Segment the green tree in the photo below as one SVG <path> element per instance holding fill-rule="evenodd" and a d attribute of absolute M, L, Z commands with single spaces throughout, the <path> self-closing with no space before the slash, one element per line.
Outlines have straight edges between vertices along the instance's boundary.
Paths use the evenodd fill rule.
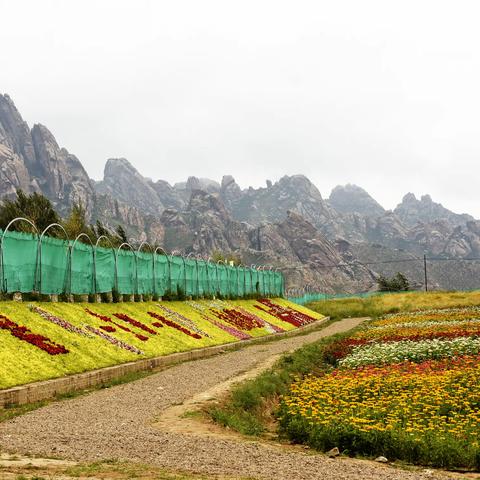
<path fill-rule="evenodd" d="M 49 199 L 42 195 L 36 192 L 29 195 L 19 189 L 15 200 L 4 198 L 0 210 L 0 228 L 4 230 L 10 221 L 18 217 L 23 217 L 32 221 L 36 226 L 40 233 L 49 225 L 53 223 L 59 223 L 60 219 Z M 33 233 L 33 228 L 26 222 L 16 222 L 9 228 L 12 230 Z M 59 231 L 52 228 L 48 233 L 52 236 L 57 236 Z"/>
<path fill-rule="evenodd" d="M 128 241 L 126 233 L 124 229 L 121 225 L 118 225 L 116 229 L 116 232 L 118 236 L 121 241 L 121 243 L 127 243 Z"/>
<path fill-rule="evenodd" d="M 83 233 L 89 236 L 93 243 L 96 239 L 95 233 L 90 227 L 87 222 L 86 217 L 86 213 L 85 209 L 81 203 L 74 203 L 69 215 L 63 223 L 63 225 L 70 239 L 75 239 L 79 234 Z M 89 243 L 83 238 L 78 241 L 84 241 L 84 243 Z"/>
<path fill-rule="evenodd" d="M 215 262 L 221 261 L 230 264 L 231 260 L 232 261 L 234 265 L 239 266 L 237 265 L 241 265 L 242 261 L 240 257 L 236 255 L 230 253 L 226 254 L 222 252 L 217 250 L 212 253 L 212 260 Z"/>
<path fill-rule="evenodd" d="M 405 275 L 398 271 L 394 276 L 390 278 L 380 275 L 377 280 L 378 290 L 381 291 L 406 291 L 410 290 L 410 283 Z"/>

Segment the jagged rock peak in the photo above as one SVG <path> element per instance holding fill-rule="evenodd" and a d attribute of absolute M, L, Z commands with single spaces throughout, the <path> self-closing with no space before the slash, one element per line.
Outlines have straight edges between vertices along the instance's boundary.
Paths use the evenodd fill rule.
<path fill-rule="evenodd" d="M 0 143 L 10 148 L 17 156 L 21 158 L 27 169 L 34 165 L 35 161 L 35 155 L 32 142 L 31 133 L 27 123 L 23 119 L 11 98 L 6 94 L 0 95 Z"/>
<path fill-rule="evenodd" d="M 108 177 L 114 176 L 120 173 L 124 174 L 128 174 L 143 178 L 131 163 L 127 159 L 122 157 L 123 158 L 112 158 L 108 159 L 105 165 L 104 170 L 104 180 Z"/>
<path fill-rule="evenodd" d="M 143 177 L 126 158 L 111 158 L 106 163 L 104 171 L 104 180 L 97 185 L 97 191 L 100 193 L 107 193 L 114 198 L 133 206 L 147 213 L 155 215 L 161 213 L 164 208 L 153 183 L 150 179 Z"/>
<path fill-rule="evenodd" d="M 318 201 L 323 201 L 322 197 L 319 191 L 315 185 L 304 175 L 299 174 L 289 176 L 285 175 L 275 184 L 281 188 L 292 190 L 291 189 L 296 190 L 299 194 L 310 197 L 312 199 Z"/>
<path fill-rule="evenodd" d="M 204 190 L 193 190 L 191 196 L 187 209 L 187 211 L 203 215 L 210 212 L 226 221 L 230 219 L 230 217 L 221 199 L 218 194 L 205 192 Z"/>
<path fill-rule="evenodd" d="M 40 124 L 35 124 L 32 130 L 32 137 L 35 155 L 35 163 L 30 169 L 30 174 L 34 177 L 41 189 L 53 202 L 59 209 L 61 213 L 65 213 L 73 203 L 81 203 L 86 209 L 88 216 L 92 211 L 93 207 L 94 187 L 87 173 L 78 158 L 71 154 L 64 148 L 60 148 L 55 138 L 48 128 Z"/>
<path fill-rule="evenodd" d="M 337 211 L 344 214 L 355 213 L 367 216 L 379 216 L 385 214 L 385 209 L 362 188 L 353 184 L 349 184 L 342 186 L 336 186 L 331 192 L 329 200 L 329 204 Z"/>
<path fill-rule="evenodd" d="M 201 189 L 210 193 L 217 192 L 220 190 L 221 186 L 217 181 L 207 178 L 200 178 L 195 176 L 191 176 L 187 178 L 187 182 L 179 182 L 174 184 L 173 188 L 180 190 L 184 190 L 189 193 L 193 190 Z"/>
<path fill-rule="evenodd" d="M 408 192 L 410 193 L 405 194 L 403 198 L 401 203 L 405 204 L 408 203 L 416 203 L 417 201 L 417 199 L 414 193 Z"/>
<path fill-rule="evenodd" d="M 419 222 L 424 223 L 429 223 L 438 220 L 448 220 L 453 226 L 457 225 L 464 224 L 468 221 L 474 220 L 472 216 L 465 214 L 457 214 L 449 210 L 439 203 L 434 202 L 430 195 L 426 194 L 421 196 L 419 201 L 413 193 L 409 193 L 403 197 L 401 204 L 400 202 L 393 212 L 406 224 L 412 226 Z"/>
<path fill-rule="evenodd" d="M 231 175 L 224 175 L 222 178 L 221 185 L 221 189 L 225 189 L 229 187 L 230 185 L 235 184 L 236 184 L 234 177 Z"/>

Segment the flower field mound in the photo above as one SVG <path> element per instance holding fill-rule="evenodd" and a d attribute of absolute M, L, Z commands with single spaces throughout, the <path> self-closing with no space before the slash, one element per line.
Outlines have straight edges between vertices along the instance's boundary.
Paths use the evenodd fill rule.
<path fill-rule="evenodd" d="M 281 299 L 260 299 L 231 301 L 209 300 L 190 301 L 100 304 L 82 303 L 38 303 L 0 302 L 0 389 L 92 370 L 136 360 L 243 340 L 291 330 L 321 318 L 320 314 L 306 310 Z"/>
<path fill-rule="evenodd" d="M 332 366 L 319 376 L 309 375 L 294 382 L 282 403 L 280 417 L 281 428 L 294 441 L 308 444 L 322 451 L 337 447 L 351 455 L 383 455 L 390 459 L 400 459 L 419 464 L 450 468 L 480 469 L 480 314 L 477 306 L 457 308 L 435 309 L 387 315 L 370 323 L 347 337 L 331 342 L 324 350 L 324 360 Z"/>

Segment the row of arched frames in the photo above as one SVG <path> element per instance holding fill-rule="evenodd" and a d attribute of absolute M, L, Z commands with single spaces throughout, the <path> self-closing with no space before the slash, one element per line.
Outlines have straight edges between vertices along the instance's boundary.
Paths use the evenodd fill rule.
<path fill-rule="evenodd" d="M 192 252 L 185 256 L 174 250 L 169 254 L 161 247 L 153 248 L 147 241 L 142 241 L 136 250 L 129 242 L 122 243 L 119 247 L 115 248 L 110 239 L 105 235 L 98 236 L 95 245 L 86 233 L 80 233 L 74 240 L 70 240 L 64 227 L 57 223 L 50 224 L 40 233 L 32 221 L 23 217 L 18 217 L 9 222 L 2 234 L 1 241 L 1 255 L 2 291 L 7 292 L 7 280 L 5 275 L 4 262 L 5 249 L 4 244 L 4 239 L 11 226 L 18 222 L 27 222 L 35 231 L 38 241 L 37 265 L 35 273 L 34 289 L 42 293 L 42 242 L 48 231 L 54 228 L 61 230 L 68 245 L 67 251 L 69 272 L 66 289 L 68 294 L 72 292 L 72 267 L 74 263 L 74 254 L 76 243 L 85 238 L 91 248 L 93 263 L 93 293 L 97 293 L 96 250 L 102 240 L 109 244 L 114 258 L 115 272 L 114 287 L 118 292 L 118 279 L 117 258 L 121 249 L 128 249 L 132 251 L 134 259 L 134 280 L 135 290 L 132 294 L 138 293 L 138 254 L 144 248 L 148 248 L 152 256 L 152 294 L 156 295 L 157 282 L 156 275 L 156 258 L 159 253 L 167 259 L 169 290 L 172 290 L 171 265 L 172 259 L 176 253 L 183 260 L 184 274 L 184 290 L 187 294 L 186 261 L 191 257 L 195 261 L 196 281 L 196 295 L 200 295 L 199 261 L 206 265 L 207 281 L 207 288 L 210 294 L 212 285 L 210 280 L 208 265 L 214 265 L 216 278 L 212 280 L 216 292 L 221 292 L 219 268 L 223 268 L 227 273 L 228 284 L 230 289 L 230 280 L 228 276 L 228 264 L 224 261 L 211 262 L 211 258 L 206 259 Z M 277 273 L 279 269 L 271 266 L 259 265 L 253 265 L 249 267 L 242 265 L 229 267 L 235 268 L 237 279 L 237 291 L 234 295 L 238 295 L 240 288 L 240 281 L 239 268 L 248 269 L 250 276 L 250 285 L 253 285 L 253 272 L 268 271 Z M 262 285 L 255 285 L 255 293 L 283 295 L 282 291 L 275 291 L 275 275 L 270 275 L 262 275 Z M 244 274 L 244 293 L 247 293 L 246 274 Z M 280 289 L 283 290 L 283 276 Z M 268 276 L 268 287 L 266 283 L 266 276 Z"/>

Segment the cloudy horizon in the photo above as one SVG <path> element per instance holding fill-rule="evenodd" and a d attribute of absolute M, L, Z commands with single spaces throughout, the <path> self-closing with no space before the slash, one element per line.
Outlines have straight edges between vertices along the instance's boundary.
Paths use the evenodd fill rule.
<path fill-rule="evenodd" d="M 216 0 L 167 2 L 161 1 L 91 0 L 63 2 L 59 0 L 0 0 L 0 14 L 7 20 L 0 29 L 2 77 L 0 92 L 9 94 L 29 126 L 40 122 L 49 128 L 60 144 L 80 159 L 92 179 L 101 180 L 105 161 L 113 157 L 126 157 L 143 176 L 175 183 L 192 176 L 205 177 L 220 181 L 223 174 L 231 174 L 243 188 L 264 186 L 267 179 L 275 181 L 284 175 L 305 174 L 327 199 L 335 185 L 356 184 L 363 188 L 384 207 L 392 210 L 407 192 L 432 195 L 433 200 L 458 213 L 469 213 L 480 219 L 475 173 L 480 155 L 480 107 L 480 32 L 475 24 L 480 8 L 473 2 L 406 1 L 400 4 L 378 1 L 300 2 L 246 1 L 239 4 Z"/>

